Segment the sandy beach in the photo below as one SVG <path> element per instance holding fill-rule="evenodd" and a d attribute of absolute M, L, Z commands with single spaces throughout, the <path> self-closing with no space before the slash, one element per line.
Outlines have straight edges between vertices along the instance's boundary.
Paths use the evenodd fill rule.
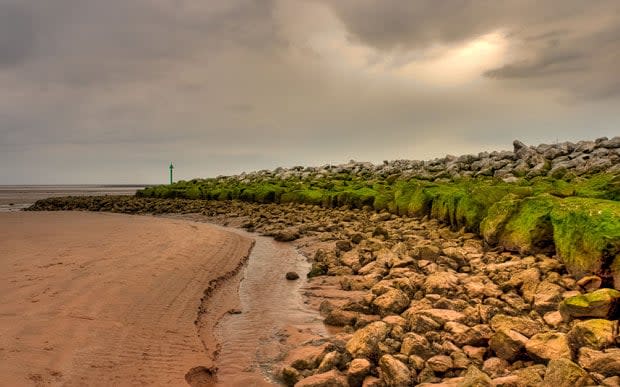
<path fill-rule="evenodd" d="M 251 248 L 250 239 L 202 224 L 179 220 L 111 214 L 73 212 L 35 213 L 0 213 L 0 385 L 186 385 L 184 376 L 192 367 L 209 365 L 210 359 L 204 347 L 214 344 L 201 342 L 194 324 L 203 292 L 211 281 L 235 269 Z M 219 308 L 226 311 L 226 304 Z"/>

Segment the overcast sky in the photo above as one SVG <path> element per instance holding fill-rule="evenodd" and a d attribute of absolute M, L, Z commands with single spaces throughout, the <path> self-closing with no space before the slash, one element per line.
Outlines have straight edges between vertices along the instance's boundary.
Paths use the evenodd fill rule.
<path fill-rule="evenodd" d="M 0 184 L 89 183 L 165 183 L 169 161 L 175 162 L 177 178 L 207 177 L 279 166 L 337 164 L 351 159 L 378 162 L 387 159 L 421 159 L 510 148 L 515 137 L 529 144 L 620 136 L 620 0 L 587 0 L 115 0 L 0 0 Z"/>

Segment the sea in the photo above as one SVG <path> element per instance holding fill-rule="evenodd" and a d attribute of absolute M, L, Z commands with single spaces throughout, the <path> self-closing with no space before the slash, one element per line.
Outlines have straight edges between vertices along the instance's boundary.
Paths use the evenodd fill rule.
<path fill-rule="evenodd" d="M 35 203 L 37 200 L 51 197 L 72 196 L 90 196 L 113 195 L 133 195 L 138 190 L 148 185 L 0 185 L 0 212 L 8 212 L 19 211 Z"/>

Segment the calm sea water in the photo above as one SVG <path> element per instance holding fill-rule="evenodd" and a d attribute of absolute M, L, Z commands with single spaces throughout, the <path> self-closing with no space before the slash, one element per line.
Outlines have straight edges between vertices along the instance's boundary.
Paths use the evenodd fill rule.
<path fill-rule="evenodd" d="M 81 196 L 114 195 L 133 195 L 137 190 L 146 187 L 143 185 L 137 185 L 133 186 L 127 185 L 21 185 L 0 185 L 0 212 L 5 212 L 18 211 L 31 205 L 38 200 L 43 198 L 65 196 Z"/>

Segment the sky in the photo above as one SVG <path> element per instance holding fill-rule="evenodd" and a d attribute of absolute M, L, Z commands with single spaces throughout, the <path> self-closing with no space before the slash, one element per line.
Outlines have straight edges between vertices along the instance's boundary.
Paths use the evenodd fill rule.
<path fill-rule="evenodd" d="M 0 0 L 0 184 L 123 183 L 166 183 L 169 163 L 174 162 L 176 180 L 226 175 L 281 166 L 337 164 L 353 160 L 378 162 L 397 159 L 423 159 L 512 148 L 514 138 L 531 145 L 620 135 L 620 1 L 612 0 L 107 0 Z"/>

